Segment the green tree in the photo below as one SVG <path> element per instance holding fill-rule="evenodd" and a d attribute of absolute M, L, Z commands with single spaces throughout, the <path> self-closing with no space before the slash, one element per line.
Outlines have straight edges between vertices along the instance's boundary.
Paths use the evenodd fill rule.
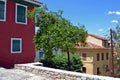
<path fill-rule="evenodd" d="M 36 14 L 37 12 L 37 18 L 37 22 L 35 23 L 38 28 L 39 26 L 39 28 L 34 38 L 34 42 L 36 47 L 36 49 L 38 49 L 42 48 L 45 55 L 45 59 L 49 61 L 51 61 L 54 56 L 52 52 L 52 49 L 56 49 L 60 48 L 65 51 L 67 52 L 68 56 L 68 66 L 70 66 L 70 50 L 74 48 L 75 48 L 76 44 L 79 42 L 83 43 L 84 46 L 87 35 L 87 32 L 84 27 L 85 26 L 75 26 L 68 20 L 62 17 L 62 13 L 63 11 L 54 12 L 50 11 L 46 8 L 46 6 L 41 7 L 43 8 L 35 8 L 35 10 L 31 11 L 28 12 L 28 16 L 30 17 Z"/>
<path fill-rule="evenodd" d="M 115 47 L 117 51 L 118 54 L 120 54 L 120 45 L 119 47 L 120 43 L 119 45 L 120 41 L 120 28 L 119 24 L 117 25 L 115 30 L 113 30 L 113 38 L 115 43 L 116 43 Z"/>
<path fill-rule="evenodd" d="M 44 6 L 40 8 L 34 8 L 34 10 L 30 11 L 28 11 L 28 17 L 33 18 L 35 16 L 37 16 L 36 19 L 35 27 L 36 26 L 39 28 L 34 38 L 34 42 L 37 50 L 40 50 L 38 49 L 42 48 L 45 55 L 46 60 L 50 61 L 51 60 L 53 56 L 52 51 L 52 49 L 56 47 L 57 43 L 55 43 L 58 36 L 59 35 L 57 35 L 59 31 L 60 33 L 60 27 L 58 27 L 59 23 L 60 20 L 62 19 L 61 16 L 62 11 L 56 12 L 48 11 L 47 7 L 45 6 Z"/>
<path fill-rule="evenodd" d="M 116 27 L 114 31 L 113 29 L 113 38 L 115 42 L 116 43 L 115 48 L 117 52 L 117 56 L 116 54 L 114 58 L 116 69 L 117 67 L 117 72 L 120 76 L 120 27 L 118 23 Z"/>
<path fill-rule="evenodd" d="M 59 69 L 68 70 L 67 59 L 67 54 L 65 53 L 61 54 L 54 54 L 54 59 L 53 57 L 51 62 L 48 62 L 44 59 L 46 58 L 42 58 L 41 57 L 40 62 L 44 63 L 44 66 L 55 68 Z M 73 71 L 80 71 L 80 69 L 83 65 L 80 57 L 78 53 L 71 53 L 71 54 L 70 58 L 71 64 L 70 70 Z"/>
<path fill-rule="evenodd" d="M 87 33 L 84 28 L 85 27 L 80 27 L 71 25 L 68 21 L 64 20 L 64 22 L 68 23 L 66 24 L 62 25 L 66 27 L 63 27 L 62 33 L 64 33 L 62 39 L 61 37 L 61 41 L 60 45 L 61 43 L 61 48 L 65 51 L 67 52 L 68 58 L 68 65 L 69 71 L 71 66 L 69 65 L 71 65 L 70 58 L 70 51 L 74 49 L 77 43 L 80 42 L 84 44 L 85 44 L 86 36 L 87 38 Z"/>

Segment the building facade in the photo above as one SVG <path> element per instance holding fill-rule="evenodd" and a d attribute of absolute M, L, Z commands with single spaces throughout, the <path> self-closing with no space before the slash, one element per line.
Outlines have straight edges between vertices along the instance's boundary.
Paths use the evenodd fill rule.
<path fill-rule="evenodd" d="M 35 7 L 33 6 L 40 6 L 41 4 L 42 3 L 32 0 L 0 0 L 0 66 L 4 67 L 9 68 L 13 67 L 14 64 L 23 63 L 33 62 L 35 57 L 35 47 L 33 41 L 33 39 L 35 32 L 34 20 L 29 18 L 27 18 L 26 13 L 27 15 L 27 10 L 31 10 Z"/>
<path fill-rule="evenodd" d="M 82 72 L 83 71 L 85 73 L 91 74 L 98 75 L 110 76 L 110 53 L 111 55 L 110 50 L 110 48 L 109 48 L 107 39 L 103 38 L 102 37 L 91 34 L 89 34 L 86 41 L 87 43 L 85 47 L 80 46 L 80 43 L 78 47 L 78 52 L 80 55 L 83 62 Z"/>

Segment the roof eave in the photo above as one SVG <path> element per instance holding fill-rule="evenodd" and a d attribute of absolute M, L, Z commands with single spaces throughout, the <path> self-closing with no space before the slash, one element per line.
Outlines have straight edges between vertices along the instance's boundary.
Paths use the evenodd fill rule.
<path fill-rule="evenodd" d="M 95 49 L 99 49 L 99 50 L 103 49 L 110 50 L 110 48 L 93 48 L 83 47 L 81 48 L 82 47 L 76 49 L 91 49 L 89 50 L 93 49 L 91 50 Z"/>
<path fill-rule="evenodd" d="M 37 1 L 29 0 L 11 0 L 14 2 L 26 5 L 31 6 L 37 6 L 38 7 L 42 5 L 42 3 Z"/>
<path fill-rule="evenodd" d="M 37 6 L 41 6 L 42 3 L 40 2 L 29 0 L 23 0 L 25 1 L 36 5 Z"/>

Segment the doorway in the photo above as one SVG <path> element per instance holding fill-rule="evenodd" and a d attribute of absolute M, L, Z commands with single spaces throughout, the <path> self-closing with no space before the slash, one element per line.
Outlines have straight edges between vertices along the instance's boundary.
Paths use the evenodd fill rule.
<path fill-rule="evenodd" d="M 82 67 L 82 72 L 85 73 L 86 73 L 86 67 Z"/>

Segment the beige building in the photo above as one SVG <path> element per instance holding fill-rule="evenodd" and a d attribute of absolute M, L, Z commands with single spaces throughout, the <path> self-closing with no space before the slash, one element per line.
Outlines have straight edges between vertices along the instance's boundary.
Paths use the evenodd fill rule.
<path fill-rule="evenodd" d="M 78 52 L 80 55 L 83 62 L 82 72 L 83 71 L 85 73 L 97 75 L 101 75 L 108 76 L 110 75 L 110 49 L 108 45 L 108 40 L 102 37 L 91 34 L 89 34 L 86 41 L 87 43 L 88 44 L 84 47 L 83 48 L 80 44 L 76 47 L 78 48 Z"/>

